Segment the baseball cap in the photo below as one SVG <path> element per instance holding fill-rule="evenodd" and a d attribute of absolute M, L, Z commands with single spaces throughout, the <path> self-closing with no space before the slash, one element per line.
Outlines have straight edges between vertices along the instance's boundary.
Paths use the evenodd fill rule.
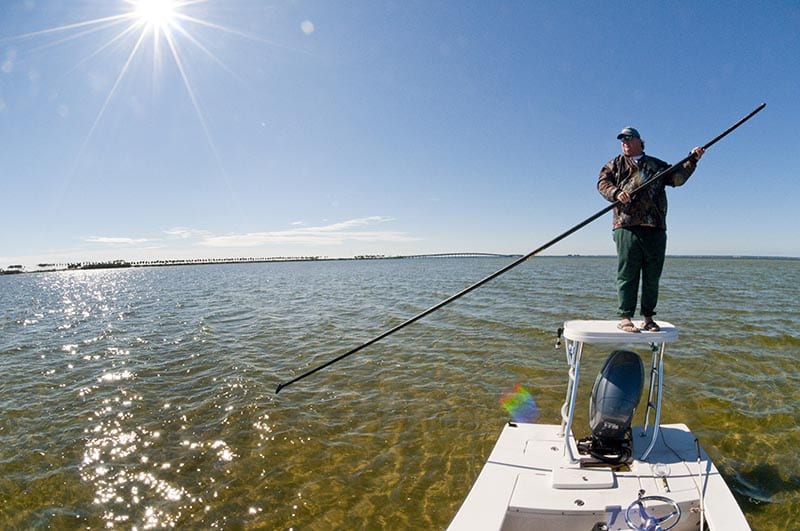
<path fill-rule="evenodd" d="M 629 126 L 624 128 L 623 128 L 617 136 L 617 139 L 622 139 L 622 137 L 627 136 L 631 136 L 637 138 L 641 138 L 640 134 L 639 133 L 635 128 Z"/>

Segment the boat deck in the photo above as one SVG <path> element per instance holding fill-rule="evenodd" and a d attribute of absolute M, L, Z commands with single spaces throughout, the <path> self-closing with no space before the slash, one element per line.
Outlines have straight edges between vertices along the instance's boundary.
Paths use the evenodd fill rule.
<path fill-rule="evenodd" d="M 625 515 L 627 508 L 642 496 L 662 496 L 674 501 L 681 509 L 681 516 L 672 529 L 676 531 L 697 531 L 703 521 L 710 531 L 749 530 L 746 519 L 720 474 L 685 424 L 660 424 L 661 398 L 665 344 L 678 339 L 678 329 L 669 323 L 659 321 L 661 332 L 628 333 L 617 329 L 617 321 L 566 321 L 563 332 L 566 343 L 568 370 L 567 396 L 562 411 L 562 423 L 558 425 L 519 423 L 507 423 L 480 474 L 448 529 L 452 531 L 510 531 L 534 529 L 546 531 L 628 530 Z M 650 391 L 645 401 L 647 410 L 644 425 L 631 428 L 632 458 L 628 464 L 611 467 L 579 453 L 572 431 L 583 343 L 651 344 Z M 663 516 L 674 510 L 667 503 L 648 502 L 647 509 L 654 516 Z M 650 413 L 654 414 L 654 424 L 648 426 Z"/>
<path fill-rule="evenodd" d="M 487 462 L 456 516 L 449 527 L 451 531 L 480 530 L 516 530 L 527 529 L 567 531 L 573 529 L 587 531 L 599 522 L 607 524 L 609 530 L 628 530 L 623 513 L 638 497 L 641 489 L 644 496 L 660 495 L 671 498 L 679 504 L 683 512 L 680 524 L 674 530 L 697 530 L 700 522 L 700 487 L 704 488 L 705 521 L 711 530 L 745 530 L 749 528 L 740 509 L 721 476 L 704 451 L 700 447 L 700 463 L 697 462 L 694 436 L 686 425 L 680 424 L 661 425 L 658 440 L 646 461 L 639 460 L 644 445 L 634 445 L 634 460 L 627 470 L 613 470 L 608 467 L 591 468 L 566 464 L 563 459 L 564 447 L 559 425 L 524 424 L 507 423 Z M 641 437 L 642 428 L 633 428 L 634 443 Z"/>

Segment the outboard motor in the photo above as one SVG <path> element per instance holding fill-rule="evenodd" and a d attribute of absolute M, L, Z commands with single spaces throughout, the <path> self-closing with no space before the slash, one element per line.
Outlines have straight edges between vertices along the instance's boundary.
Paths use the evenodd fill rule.
<path fill-rule="evenodd" d="M 619 464 L 629 461 L 632 455 L 630 432 L 630 426 L 643 389 L 644 371 L 642 360 L 637 353 L 624 350 L 615 350 L 606 359 L 596 379 L 590 399 L 589 422 L 592 435 L 578 442 L 580 453 L 588 454 L 606 463 Z"/>

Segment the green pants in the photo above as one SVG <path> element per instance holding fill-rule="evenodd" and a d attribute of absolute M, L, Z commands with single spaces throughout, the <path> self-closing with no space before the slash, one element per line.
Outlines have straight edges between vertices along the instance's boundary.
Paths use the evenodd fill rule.
<path fill-rule="evenodd" d="M 648 317 L 654 316 L 658 297 L 659 283 L 664 264 L 667 238 L 666 231 L 660 229 L 645 227 L 629 227 L 616 229 L 613 234 L 617 249 L 618 261 L 617 277 L 618 305 L 617 316 L 631 318 L 635 313 L 639 283 L 641 278 L 641 315 Z"/>

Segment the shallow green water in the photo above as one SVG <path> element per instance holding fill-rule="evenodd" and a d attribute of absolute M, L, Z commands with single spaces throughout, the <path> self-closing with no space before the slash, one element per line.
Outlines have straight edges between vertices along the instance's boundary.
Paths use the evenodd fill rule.
<path fill-rule="evenodd" d="M 535 396 L 543 422 L 557 423 L 566 385 L 564 352 L 554 349 L 556 328 L 567 318 L 614 318 L 613 258 L 536 258 L 417 323 L 275 395 L 276 385 L 351 349 L 504 266 L 509 259 L 437 259 L 250 264 L 71 272 L 0 277 L 0 528 L 146 528 L 168 526 L 213 528 L 320 529 L 340 528 L 441 529 L 447 525 L 477 475 L 506 418 L 498 399 L 521 383 Z M 667 351 L 664 422 L 686 422 L 696 433 L 734 491 L 754 529 L 790 529 L 800 517 L 800 421 L 797 359 L 800 352 L 800 261 L 668 258 L 658 316 L 679 326 L 682 339 Z M 585 356 L 582 389 L 587 393 L 605 352 Z M 576 421 L 576 435 L 588 431 L 585 415 Z"/>

